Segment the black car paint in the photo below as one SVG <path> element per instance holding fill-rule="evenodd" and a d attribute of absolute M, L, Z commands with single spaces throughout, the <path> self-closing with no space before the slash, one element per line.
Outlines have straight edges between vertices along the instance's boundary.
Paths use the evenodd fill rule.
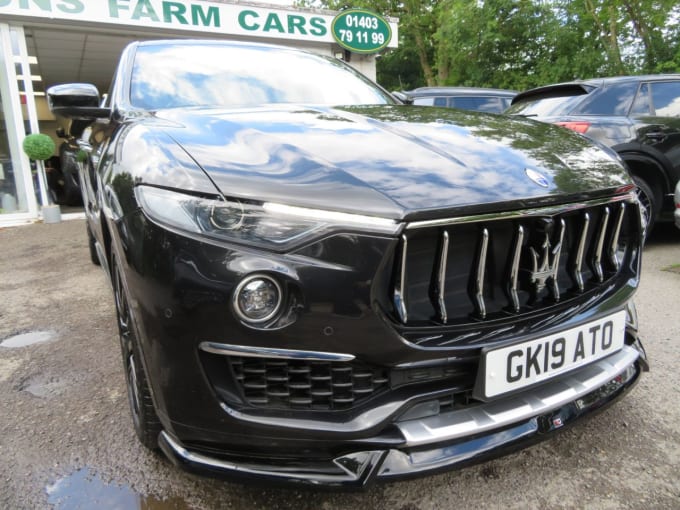
<path fill-rule="evenodd" d="M 509 114 L 528 114 L 533 118 L 549 123 L 583 121 L 592 123 L 584 135 L 615 150 L 628 165 L 632 174 L 642 179 L 650 185 L 660 203 L 659 220 L 672 221 L 673 206 L 672 196 L 675 185 L 680 179 L 680 118 L 646 115 L 635 112 L 635 106 L 639 99 L 641 87 L 646 84 L 663 83 L 680 83 L 680 75 L 653 75 L 649 76 L 632 76 L 589 80 L 545 86 L 520 93 L 513 100 Z M 549 114 L 544 115 L 531 113 L 531 103 L 544 98 L 558 98 L 557 103 Z M 596 115 L 590 113 L 590 104 L 599 109 Z M 573 101 L 565 98 L 577 96 Z"/>
<path fill-rule="evenodd" d="M 585 195 L 614 189 L 628 182 L 619 165 L 576 137 L 556 137 L 557 129 L 521 119 L 511 122 L 502 118 L 420 107 L 386 106 L 360 106 L 333 108 L 285 107 L 239 111 L 160 111 L 153 123 L 183 148 L 210 177 L 223 194 L 242 198 L 255 197 L 267 201 L 284 201 L 288 204 L 319 208 L 333 204 L 333 209 L 349 212 L 360 210 L 367 214 L 398 219 L 431 216 L 429 209 L 446 216 L 455 210 L 485 202 L 495 208 L 509 202 L 538 203 L 550 195 L 561 194 L 568 200 L 574 192 Z M 541 188 L 526 178 L 525 168 L 539 168 L 551 182 L 548 188 Z M 134 152 L 145 153 L 148 149 L 142 144 L 139 149 L 126 151 L 135 159 Z M 166 128 L 155 124 L 156 119 L 172 121 Z M 607 176 L 593 180 L 597 168 Z M 144 171 L 138 177 L 147 180 L 150 172 Z M 518 130 L 522 131 L 524 139 L 515 136 Z M 267 153 L 266 161 L 261 160 L 262 151 Z M 160 175 L 157 184 L 167 181 Z"/>
<path fill-rule="evenodd" d="M 446 349 L 419 349 L 416 339 L 436 332 L 453 337 L 473 331 L 482 339 L 499 325 L 472 322 L 464 328 L 433 326 L 407 330 L 395 323 L 387 296 L 398 237 L 346 230 L 279 253 L 195 236 L 155 223 L 141 210 L 134 187 L 146 185 L 177 189 L 208 198 L 222 195 L 381 216 L 407 221 L 515 210 L 622 194 L 631 188 L 625 169 L 579 136 L 530 120 L 447 110 L 393 105 L 344 107 L 280 106 L 227 111 L 216 109 L 182 109 L 154 112 L 138 112 L 125 103 L 126 69 L 134 55 L 134 45 L 125 54 L 111 95 L 112 119 L 92 124 L 89 136 L 90 167 L 84 172 L 88 201 L 85 208 L 105 268 L 113 252 L 120 263 L 157 412 L 165 431 L 183 443 L 247 463 L 253 459 L 296 468 L 279 478 L 260 473 L 246 476 L 306 483 L 299 473 L 345 452 L 401 447 L 404 441 L 391 427 L 392 421 L 415 404 L 451 391 L 436 383 L 407 384 L 376 396 L 368 405 L 345 411 L 301 411 L 282 417 L 280 412 L 225 404 L 204 371 L 206 356 L 197 346 L 202 342 L 350 353 L 365 361 L 391 367 L 446 363 L 476 364 L 482 349 L 563 329 L 624 306 L 637 288 L 637 267 L 631 267 L 631 278 L 584 306 L 537 314 L 516 325 L 509 335 L 478 341 L 461 341 Z M 289 313 L 263 329 L 250 328 L 231 313 L 231 294 L 242 277 L 255 272 L 276 275 L 287 289 Z M 460 444 L 466 462 L 481 460 L 552 430 L 533 419 L 514 433 L 487 438 L 494 448 L 472 442 Z M 523 175 L 526 167 L 537 169 L 549 180 L 545 189 Z M 164 439 L 160 445 L 177 463 L 193 465 L 177 458 Z M 374 479 L 371 469 L 365 477 L 346 485 L 362 485 Z"/>

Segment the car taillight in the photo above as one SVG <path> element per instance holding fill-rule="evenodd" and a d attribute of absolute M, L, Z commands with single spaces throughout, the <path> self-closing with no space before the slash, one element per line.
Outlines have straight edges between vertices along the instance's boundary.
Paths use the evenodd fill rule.
<path fill-rule="evenodd" d="M 565 127 L 574 131 L 581 134 L 585 134 L 589 128 L 591 124 L 590 122 L 576 121 L 570 121 L 566 122 L 556 122 L 555 124 L 560 126 Z"/>

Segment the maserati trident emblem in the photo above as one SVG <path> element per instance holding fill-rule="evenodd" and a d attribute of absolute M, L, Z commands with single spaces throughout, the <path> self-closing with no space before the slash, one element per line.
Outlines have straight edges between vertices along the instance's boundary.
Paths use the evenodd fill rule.
<path fill-rule="evenodd" d="M 534 290 L 536 295 L 542 291 L 546 286 L 548 279 L 552 281 L 553 292 L 555 300 L 559 300 L 559 293 L 556 280 L 562 244 L 562 239 L 552 250 L 548 233 L 546 233 L 545 238 L 541 246 L 543 254 L 539 254 L 533 247 L 529 247 L 532 259 L 533 269 L 530 273 L 530 281 L 534 286 Z"/>
<path fill-rule="evenodd" d="M 549 181 L 544 175 L 537 171 L 529 168 L 525 168 L 525 172 L 528 177 L 535 183 L 540 186 L 546 188 L 549 186 Z"/>

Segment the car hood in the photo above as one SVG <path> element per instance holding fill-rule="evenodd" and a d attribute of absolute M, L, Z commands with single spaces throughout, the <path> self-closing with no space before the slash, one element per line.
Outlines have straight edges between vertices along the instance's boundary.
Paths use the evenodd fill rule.
<path fill-rule="evenodd" d="M 470 209 L 509 209 L 602 195 L 629 182 L 625 170 L 614 158 L 585 139 L 566 130 L 530 120 L 447 109 L 406 106 L 363 106 L 332 108 L 286 106 L 267 108 L 228 110 L 202 109 L 169 110 L 156 114 L 155 123 L 163 122 L 163 129 L 206 173 L 225 196 L 279 202 L 287 204 L 404 219 L 430 218 Z"/>

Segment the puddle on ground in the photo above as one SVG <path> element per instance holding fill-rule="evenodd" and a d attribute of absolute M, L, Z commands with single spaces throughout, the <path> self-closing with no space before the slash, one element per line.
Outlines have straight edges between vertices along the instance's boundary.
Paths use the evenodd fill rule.
<path fill-rule="evenodd" d="M 41 374 L 40 374 L 27 378 L 19 387 L 19 391 L 25 391 L 37 397 L 48 399 L 61 393 L 67 384 L 55 377 L 48 377 Z"/>
<path fill-rule="evenodd" d="M 32 331 L 34 332 L 23 333 L 6 338 L 0 341 L 0 346 L 8 348 L 18 348 L 40 343 L 47 342 L 56 338 L 57 336 L 56 332 L 52 331 Z"/>
<path fill-rule="evenodd" d="M 86 467 L 79 470 L 47 487 L 48 503 L 52 505 L 55 510 L 69 510 L 99 508 L 110 510 L 189 510 L 190 508 L 185 501 L 179 498 L 173 498 L 162 500 L 149 496 L 143 496 L 138 494 L 129 487 L 113 482 L 107 483 L 103 481 Z"/>

